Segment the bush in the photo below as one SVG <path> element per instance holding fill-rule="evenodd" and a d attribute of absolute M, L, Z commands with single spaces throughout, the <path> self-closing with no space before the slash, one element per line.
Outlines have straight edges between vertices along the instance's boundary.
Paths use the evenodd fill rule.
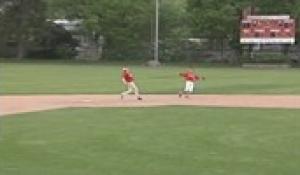
<path fill-rule="evenodd" d="M 46 26 L 44 30 L 38 38 L 36 38 L 28 53 L 28 57 L 35 58 L 72 58 L 76 56 L 77 55 L 76 48 L 78 45 L 78 41 L 73 38 L 71 33 L 67 31 L 62 27 L 55 24 L 49 22 Z"/>

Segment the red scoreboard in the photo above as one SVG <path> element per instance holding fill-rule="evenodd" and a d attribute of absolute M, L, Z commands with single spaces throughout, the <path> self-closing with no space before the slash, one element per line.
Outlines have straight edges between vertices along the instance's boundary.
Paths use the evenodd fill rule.
<path fill-rule="evenodd" d="M 241 21 L 240 32 L 240 43 L 243 44 L 294 44 L 295 42 L 295 20 L 290 18 L 290 16 L 286 15 L 280 15 L 278 16 L 248 16 L 244 19 Z"/>

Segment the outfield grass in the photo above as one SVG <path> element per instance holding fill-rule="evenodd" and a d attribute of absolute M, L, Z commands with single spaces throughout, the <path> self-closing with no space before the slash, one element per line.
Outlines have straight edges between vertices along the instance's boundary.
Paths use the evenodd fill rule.
<path fill-rule="evenodd" d="M 79 175 L 94 174 L 117 175 L 211 175 L 294 175 L 300 173 L 300 135 L 299 131 L 300 125 L 300 110 L 258 109 L 205 108 L 191 107 L 166 107 L 162 108 L 123 108 L 113 109 L 109 108 L 99 109 L 71 109 L 34 113 L 30 113 L 1 118 L 0 153 L 0 175 Z"/>
<path fill-rule="evenodd" d="M 120 81 L 120 72 L 121 66 L 114 65 L 69 64 L 33 63 L 0 63 L 0 94 L 71 94 L 120 93 L 124 88 Z M 211 94 L 300 94 L 300 82 L 299 80 L 300 70 L 294 69 L 262 70 L 234 68 L 209 68 L 196 68 L 195 70 L 201 73 L 207 77 L 206 81 L 196 88 L 196 93 Z M 167 66 L 155 69 L 141 66 L 131 66 L 136 75 L 137 83 L 143 93 L 176 93 L 182 87 L 183 82 L 177 73 L 186 69 L 186 67 Z"/>

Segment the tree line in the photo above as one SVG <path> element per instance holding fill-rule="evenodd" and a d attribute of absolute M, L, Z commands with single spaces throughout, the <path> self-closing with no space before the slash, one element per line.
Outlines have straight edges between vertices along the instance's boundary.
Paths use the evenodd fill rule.
<path fill-rule="evenodd" d="M 13 45 L 16 51 L 14 57 L 19 58 L 35 56 L 46 56 L 42 54 L 47 53 L 47 56 L 55 58 L 62 57 L 71 57 L 75 55 L 76 42 L 68 32 L 50 22 L 49 19 L 79 19 L 83 21 L 83 31 L 88 35 L 95 40 L 99 39 L 99 36 L 103 36 L 103 57 L 109 59 L 148 59 L 152 57 L 155 19 L 155 0 L 102 0 L 0 0 L 0 53 L 2 57 L 5 56 L 2 51 L 8 45 Z M 182 57 L 182 50 L 185 46 L 184 41 L 189 38 L 206 38 L 217 43 L 221 49 L 224 40 L 229 41 L 229 46 L 234 50 L 238 50 L 240 46 L 238 41 L 239 25 L 242 10 L 249 7 L 255 7 L 262 14 L 289 14 L 298 20 L 300 13 L 300 1 L 296 0 L 195 0 L 160 0 L 160 44 L 161 48 L 160 53 L 162 59 L 171 60 Z"/>

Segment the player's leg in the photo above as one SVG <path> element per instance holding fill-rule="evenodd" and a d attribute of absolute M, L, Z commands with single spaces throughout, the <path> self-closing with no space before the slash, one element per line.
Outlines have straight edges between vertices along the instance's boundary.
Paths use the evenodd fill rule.
<path fill-rule="evenodd" d="M 189 82 L 191 81 L 185 81 L 185 85 L 184 90 L 179 92 L 179 97 L 183 97 L 181 96 L 183 95 L 187 96 L 185 95 L 187 94 L 189 90 L 189 85 L 190 87 Z"/>
<path fill-rule="evenodd" d="M 183 91 L 179 91 L 178 94 L 179 98 L 181 98 L 183 94 Z"/>
<path fill-rule="evenodd" d="M 178 93 L 178 97 L 180 98 L 184 95 L 182 94 L 185 94 L 187 87 L 187 83 L 186 81 L 183 89 L 184 90 L 180 90 Z"/>
<path fill-rule="evenodd" d="M 181 98 L 185 90 L 186 86 L 186 83 L 185 86 L 182 91 L 181 89 L 178 93 L 178 97 Z"/>
<path fill-rule="evenodd" d="M 185 83 L 185 87 L 183 93 L 185 97 L 188 97 L 188 93 L 190 84 L 190 81 L 186 81 Z"/>
<path fill-rule="evenodd" d="M 189 95 L 193 93 L 194 87 L 194 82 L 190 81 L 187 81 L 186 90 L 185 88 L 186 92 L 185 97 L 188 98 L 189 98 Z"/>
<path fill-rule="evenodd" d="M 136 96 L 138 100 L 142 100 L 142 99 L 139 93 L 139 89 L 134 82 L 131 82 L 131 86 L 135 94 L 135 96 Z"/>
<path fill-rule="evenodd" d="M 187 83 L 188 85 L 187 81 L 185 81 L 185 85 L 182 91 L 181 89 L 178 93 L 178 97 L 181 98 L 185 93 L 186 95 L 187 87 Z"/>
<path fill-rule="evenodd" d="M 121 93 L 121 99 L 125 98 L 123 97 L 133 92 L 133 89 L 131 85 L 130 84 L 129 82 L 127 85 L 128 90 Z"/>

